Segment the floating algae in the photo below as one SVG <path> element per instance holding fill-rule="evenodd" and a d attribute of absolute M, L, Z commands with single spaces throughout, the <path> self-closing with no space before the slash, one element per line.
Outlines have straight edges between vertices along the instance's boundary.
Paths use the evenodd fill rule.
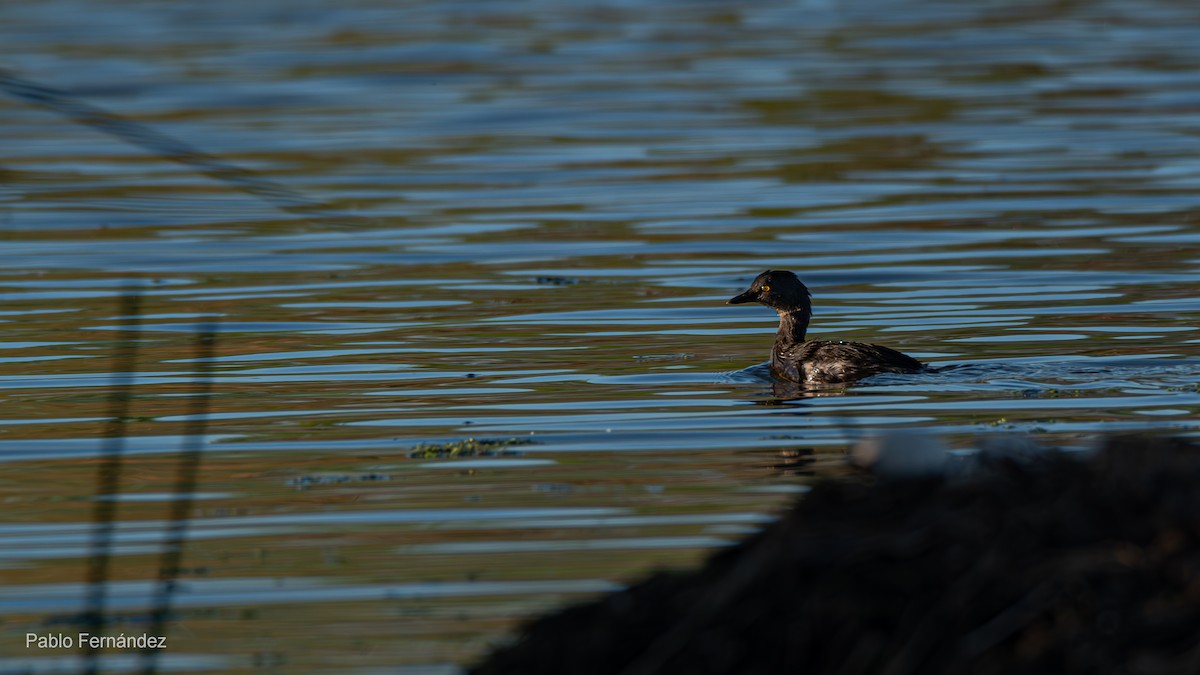
<path fill-rule="evenodd" d="M 509 449 L 514 446 L 528 445 L 533 444 L 532 440 L 525 438 L 512 437 L 504 439 L 478 439 L 472 438 L 442 443 L 420 443 L 409 450 L 409 457 L 415 459 L 429 459 L 471 457 L 511 456 L 520 455 L 520 451 Z"/>

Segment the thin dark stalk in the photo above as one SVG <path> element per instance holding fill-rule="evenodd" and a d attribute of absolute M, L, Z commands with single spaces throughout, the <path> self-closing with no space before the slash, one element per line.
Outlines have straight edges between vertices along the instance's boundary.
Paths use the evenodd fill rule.
<path fill-rule="evenodd" d="M 141 319 L 140 315 L 141 297 L 138 287 L 130 286 L 121 295 L 119 305 L 119 325 L 114 348 L 111 383 L 108 398 L 108 416 L 103 430 L 97 474 L 97 486 L 93 510 L 93 528 L 88 565 L 87 592 L 83 622 L 92 635 L 102 633 L 106 624 L 105 608 L 111 556 L 111 545 L 114 533 L 126 432 L 126 425 L 134 392 Z M 90 674 L 98 672 L 97 651 L 89 646 L 84 671 Z"/>
<path fill-rule="evenodd" d="M 309 198 L 291 189 L 206 153 L 183 141 L 74 98 L 65 92 L 21 78 L 8 71 L 0 69 L 0 90 L 14 97 L 59 113 L 77 123 L 86 125 L 165 158 L 191 167 L 208 176 L 261 199 L 280 209 L 324 219 L 331 219 L 332 215 L 325 212 L 328 205 Z"/>
<path fill-rule="evenodd" d="M 164 636 L 181 563 L 204 445 L 212 391 L 213 360 L 217 335 L 217 324 L 213 322 L 198 325 L 194 347 L 194 360 L 196 364 L 186 428 L 181 448 L 163 551 L 160 560 L 157 590 L 153 599 L 150 624 L 147 633 L 152 636 Z M 143 673 L 148 675 L 157 672 L 158 650 L 148 649 L 143 652 Z"/>

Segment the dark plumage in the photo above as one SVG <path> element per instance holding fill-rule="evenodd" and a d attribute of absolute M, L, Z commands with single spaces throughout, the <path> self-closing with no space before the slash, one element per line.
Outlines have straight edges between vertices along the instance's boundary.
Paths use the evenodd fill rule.
<path fill-rule="evenodd" d="M 806 286 L 791 271 L 769 270 L 756 277 L 747 291 L 729 300 L 727 304 L 759 303 L 776 310 L 780 318 L 780 324 L 771 355 L 770 366 L 774 375 L 785 380 L 806 384 L 833 384 L 850 382 L 881 373 L 911 373 L 923 371 L 926 367 L 915 359 L 890 348 L 866 343 L 806 340 L 805 336 L 812 313 L 810 294 Z"/>

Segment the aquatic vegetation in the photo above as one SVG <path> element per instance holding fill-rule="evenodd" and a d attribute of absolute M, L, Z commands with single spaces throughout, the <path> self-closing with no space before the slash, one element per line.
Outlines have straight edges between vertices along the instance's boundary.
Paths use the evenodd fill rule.
<path fill-rule="evenodd" d="M 465 457 L 511 456 L 522 454 L 518 451 L 508 449 L 514 446 L 529 445 L 535 443 L 531 439 L 514 437 L 502 439 L 478 439 L 470 437 L 466 439 L 441 443 L 424 443 L 414 446 L 408 453 L 411 458 L 418 459 L 431 459 Z"/>
<path fill-rule="evenodd" d="M 390 474 L 369 473 L 365 474 L 309 474 L 289 479 L 285 483 L 301 491 L 319 485 L 330 485 L 361 482 L 389 481 L 394 477 Z"/>

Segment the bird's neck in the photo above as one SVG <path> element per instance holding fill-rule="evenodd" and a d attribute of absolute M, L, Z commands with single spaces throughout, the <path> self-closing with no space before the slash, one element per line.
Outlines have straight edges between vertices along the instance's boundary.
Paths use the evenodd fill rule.
<path fill-rule="evenodd" d="M 796 344 L 804 342 L 811 315 L 809 311 L 799 310 L 785 312 L 779 312 L 780 322 L 775 343 L 775 347 L 777 352 Z"/>

